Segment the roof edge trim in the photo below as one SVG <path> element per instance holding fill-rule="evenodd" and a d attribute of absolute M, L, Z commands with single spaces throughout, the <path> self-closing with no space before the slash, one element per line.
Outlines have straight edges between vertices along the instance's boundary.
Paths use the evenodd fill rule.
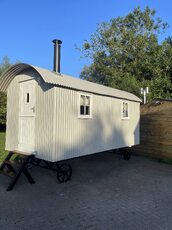
<path fill-rule="evenodd" d="M 13 79 L 14 79 L 16 75 L 17 75 L 23 71 L 28 69 L 31 68 L 35 70 L 41 77 L 44 80 L 40 73 L 38 71 L 34 66 L 24 63 L 17 63 L 19 64 L 15 64 L 9 67 L 0 77 L 0 91 L 2 92 L 6 92 L 8 87 Z"/>

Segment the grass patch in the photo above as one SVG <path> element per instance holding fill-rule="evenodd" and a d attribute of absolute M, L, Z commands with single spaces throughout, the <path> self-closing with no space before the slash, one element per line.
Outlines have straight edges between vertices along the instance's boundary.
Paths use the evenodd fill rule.
<path fill-rule="evenodd" d="M 170 164 L 172 165 L 172 159 L 170 158 L 162 158 L 164 159 L 159 159 L 159 162 L 163 163 Z"/>
<path fill-rule="evenodd" d="M 2 162 L 7 154 L 8 152 L 9 151 L 5 151 L 5 132 L 0 132 L 0 162 Z"/>

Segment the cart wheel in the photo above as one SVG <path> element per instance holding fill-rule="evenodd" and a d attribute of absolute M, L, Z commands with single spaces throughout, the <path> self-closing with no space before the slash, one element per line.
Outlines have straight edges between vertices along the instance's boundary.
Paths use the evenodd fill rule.
<path fill-rule="evenodd" d="M 72 173 L 72 167 L 68 164 L 64 163 L 66 164 L 63 164 L 59 166 L 58 165 L 57 178 L 59 182 L 59 183 L 63 183 L 68 181 L 69 180 L 70 180 Z"/>
<path fill-rule="evenodd" d="M 122 152 L 124 160 L 130 160 L 131 156 L 131 150 L 129 148 L 125 148 L 120 150 Z"/>

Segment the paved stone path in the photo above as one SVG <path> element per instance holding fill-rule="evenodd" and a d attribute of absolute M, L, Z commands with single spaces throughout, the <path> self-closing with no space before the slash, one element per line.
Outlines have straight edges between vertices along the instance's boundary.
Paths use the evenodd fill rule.
<path fill-rule="evenodd" d="M 7 193 L 5 189 L 9 179 L 0 174 L 0 230 L 131 230 L 172 230 L 172 166 L 146 158 L 137 156 L 133 156 L 130 161 L 124 161 L 121 156 L 111 153 L 103 153 L 95 155 L 89 156 L 69 161 L 73 168 L 73 176 L 70 182 L 63 184 L 58 184 L 56 180 L 56 175 L 50 171 L 36 167 L 30 170 L 32 175 L 36 181 L 36 185 L 30 185 L 24 177 L 21 177 L 13 191 Z"/>

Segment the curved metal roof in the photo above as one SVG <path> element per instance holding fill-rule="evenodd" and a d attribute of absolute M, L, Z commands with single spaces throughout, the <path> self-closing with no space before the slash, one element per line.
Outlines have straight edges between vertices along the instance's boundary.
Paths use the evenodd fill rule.
<path fill-rule="evenodd" d="M 113 97 L 139 102 L 141 102 L 141 101 L 138 97 L 133 94 L 120 90 L 98 84 L 69 76 L 67 75 L 56 73 L 52 71 L 38 67 L 23 63 L 19 63 L 12 66 L 0 77 L 0 91 L 7 91 L 8 86 L 15 77 L 15 76 L 19 74 L 23 71 L 28 69 L 32 69 L 38 73 L 41 77 L 45 83 L 47 83 L 55 85 L 82 91 L 87 92 Z"/>

